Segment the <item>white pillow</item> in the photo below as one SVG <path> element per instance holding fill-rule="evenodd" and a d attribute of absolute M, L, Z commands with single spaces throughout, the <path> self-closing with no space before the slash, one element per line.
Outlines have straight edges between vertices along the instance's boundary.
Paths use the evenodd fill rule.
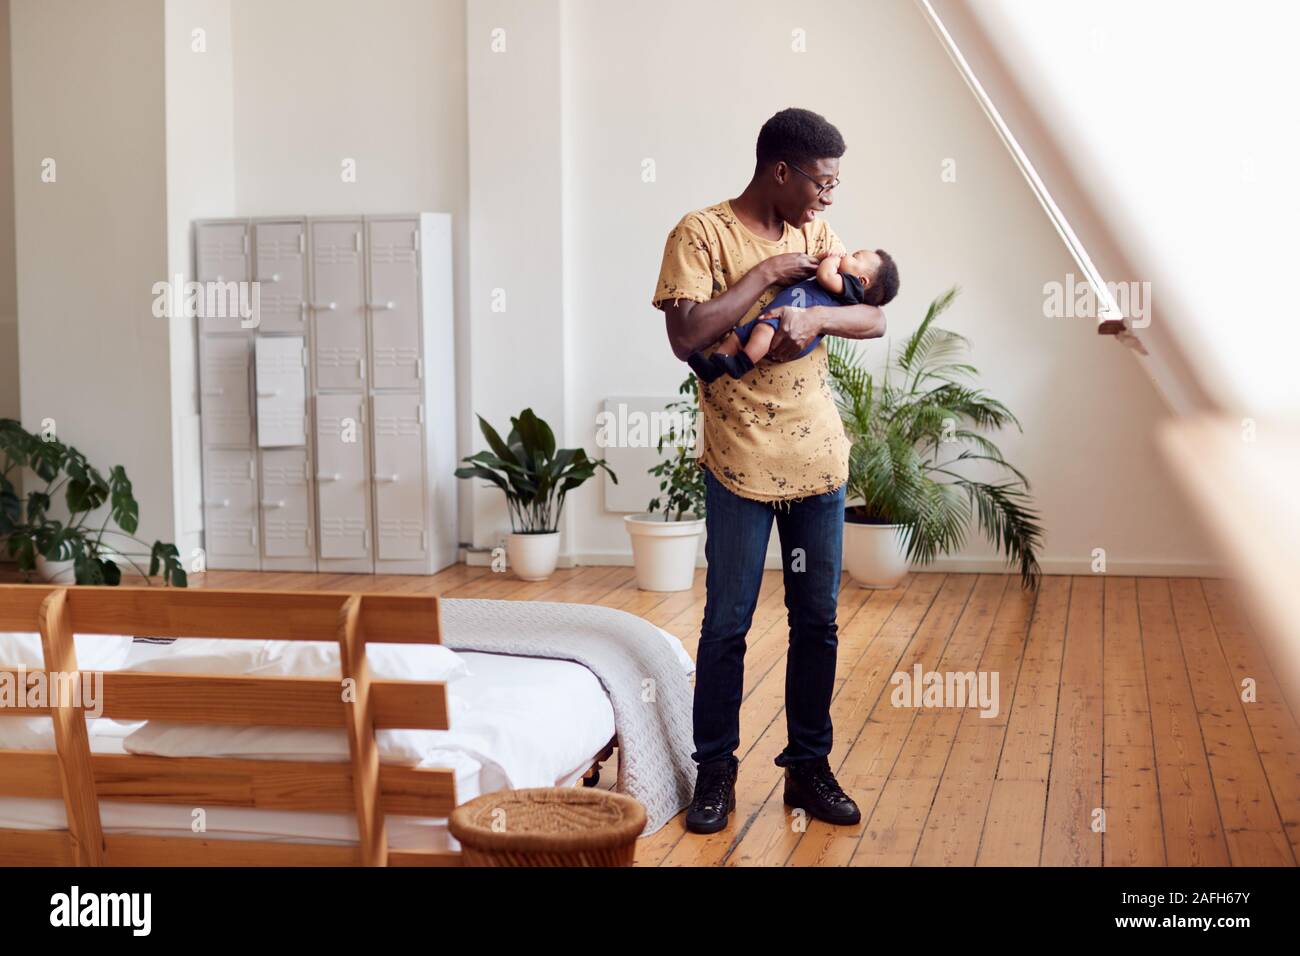
<path fill-rule="evenodd" d="M 193 724 L 149 720 L 125 738 L 124 747 L 128 753 L 175 757 L 228 757 L 267 760 L 342 762 L 351 760 L 348 741 L 345 729 Z M 415 766 L 426 762 L 434 751 L 446 746 L 447 731 L 403 729 L 382 729 L 375 732 L 381 763 Z M 453 723 L 461 709 L 453 698 L 449 703 Z"/>
<path fill-rule="evenodd" d="M 271 640 L 246 640 L 199 638 L 181 638 L 171 645 L 136 644 L 123 669 L 136 672 L 199 673 L 270 676 L 341 677 L 338 645 L 333 643 Z M 390 644 L 368 643 L 366 651 L 373 678 L 387 680 L 449 681 L 471 674 L 465 660 L 444 645 L 422 644 Z"/>
<path fill-rule="evenodd" d="M 74 635 L 78 669 L 92 671 L 116 670 L 122 667 L 132 647 L 133 638 L 128 635 Z M 40 633 L 26 632 L 0 632 L 0 666 L 17 667 L 33 670 L 45 669 Z"/>
<path fill-rule="evenodd" d="M 385 644 L 367 642 L 366 653 L 373 678 L 387 680 L 438 681 L 447 682 L 470 675 L 471 671 L 463 658 L 450 648 L 440 644 Z M 339 646 L 333 643 L 289 641 L 267 641 L 263 658 L 256 667 L 244 673 L 264 675 L 287 676 L 340 677 Z"/>
<path fill-rule="evenodd" d="M 283 759 L 341 761 L 350 759 L 346 732 L 341 728 L 299 728 L 197 724 L 151 720 L 127 737 L 124 746 L 128 752 L 164 756 L 247 757 L 253 759 Z M 130 669 L 140 671 L 173 672 L 178 664 L 185 672 L 232 673 L 261 676 L 340 677 L 338 645 L 324 642 L 275 641 L 244 641 L 201 639 L 175 659 L 166 652 L 191 639 L 182 639 L 134 661 Z M 443 645 L 367 643 L 366 651 L 373 678 L 384 680 L 436 681 L 449 682 L 472 674 L 464 658 Z M 405 729 L 388 729 L 375 732 L 382 763 L 416 765 L 424 761 L 442 732 Z M 448 694 L 450 713 L 455 715 L 459 709 L 457 700 Z M 221 655 L 222 645 L 238 645 L 229 654 Z"/>
<path fill-rule="evenodd" d="M 15 750 L 55 750 L 55 744 L 51 717 L 0 717 L 0 749 Z"/>
<path fill-rule="evenodd" d="M 113 671 L 122 667 L 132 646 L 133 637 L 121 635 L 74 635 L 78 668 L 84 671 Z M 0 716 L 0 749 L 25 750 L 55 750 L 52 720 L 48 717 L 26 717 Z M 40 634 L 27 632 L 0 632 L 0 666 L 41 671 L 45 667 Z M 96 726 L 92 718 L 90 727 Z"/>
<path fill-rule="evenodd" d="M 0 717 L 0 749 L 56 751 L 56 746 L 51 717 Z M 141 722 L 122 722 L 104 718 L 87 718 L 87 726 L 92 752 L 101 752 L 100 742 L 112 738 L 123 738 L 140 726 Z"/>
<path fill-rule="evenodd" d="M 179 638 L 174 643 L 166 644 L 143 642 L 133 644 L 122 669 L 134 672 L 158 672 L 192 674 L 244 674 L 261 663 L 267 641 L 206 638 Z"/>

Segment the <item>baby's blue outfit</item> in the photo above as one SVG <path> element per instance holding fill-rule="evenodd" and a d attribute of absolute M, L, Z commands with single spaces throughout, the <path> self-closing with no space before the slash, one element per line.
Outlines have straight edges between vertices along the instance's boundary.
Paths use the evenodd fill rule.
<path fill-rule="evenodd" d="M 787 306 L 802 308 L 825 306 L 831 307 L 861 303 L 865 292 L 860 278 L 850 275 L 842 275 L 845 291 L 840 295 L 835 295 L 823 287 L 815 276 L 784 288 L 777 295 L 765 308 L 764 312 Z M 778 318 L 756 319 L 734 329 L 743 346 L 747 343 L 756 322 L 761 321 L 775 329 L 779 328 L 780 322 Z M 815 350 L 822 336 L 817 336 L 795 357 L 800 358 Z"/>
<path fill-rule="evenodd" d="M 846 274 L 842 276 L 844 289 L 840 295 L 829 292 L 820 284 L 815 276 L 782 289 L 766 307 L 764 312 L 781 307 L 807 308 L 817 306 L 835 307 L 863 303 L 866 290 L 861 278 Z M 703 382 L 710 383 L 725 374 L 738 379 L 755 366 L 743 351 L 743 347 L 751 336 L 755 323 L 761 321 L 757 318 L 734 329 L 742 345 L 742 350 L 733 355 L 722 355 L 715 352 L 706 357 L 699 351 L 693 352 L 686 361 Z M 801 358 L 813 351 L 820 342 L 821 336 L 816 336 L 795 358 Z M 779 329 L 780 321 L 775 317 L 760 320 L 774 329 Z"/>

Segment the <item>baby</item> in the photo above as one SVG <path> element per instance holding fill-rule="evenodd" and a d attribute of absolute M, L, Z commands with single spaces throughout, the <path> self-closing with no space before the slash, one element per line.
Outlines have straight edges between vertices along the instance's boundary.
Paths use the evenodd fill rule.
<path fill-rule="evenodd" d="M 815 276 L 782 289 L 757 318 L 728 332 L 716 350 L 706 357 L 698 350 L 688 357 L 688 364 L 703 382 L 711 382 L 725 373 L 738 379 L 751 370 L 765 355 L 780 323 L 778 317 L 769 317 L 771 312 L 780 307 L 791 306 L 800 308 L 862 304 L 882 306 L 894 299 L 899 287 L 898 270 L 891 256 L 883 250 L 859 250 L 847 256 L 828 255 L 821 259 Z M 801 358 L 816 348 L 821 339 L 817 335 L 795 358 Z"/>

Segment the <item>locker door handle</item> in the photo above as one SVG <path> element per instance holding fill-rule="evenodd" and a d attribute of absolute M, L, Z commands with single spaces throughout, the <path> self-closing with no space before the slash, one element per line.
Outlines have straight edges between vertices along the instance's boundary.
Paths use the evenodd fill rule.
<path fill-rule="evenodd" d="M 330 302 L 313 304 L 312 308 L 319 311 L 337 311 L 338 306 L 337 302 L 331 301 Z"/>
<path fill-rule="evenodd" d="M 323 473 L 317 474 L 316 478 L 318 482 L 337 482 L 342 480 L 342 474 L 336 472 L 334 473 Z"/>
<path fill-rule="evenodd" d="M 211 502 L 213 508 L 230 508 L 230 499 L 226 498 Z"/>
<path fill-rule="evenodd" d="M 222 386 L 217 388 L 204 389 L 202 393 L 204 396 L 217 397 L 225 395 L 225 390 Z"/>
<path fill-rule="evenodd" d="M 286 505 L 285 500 L 263 500 L 261 503 L 262 507 L 266 509 L 283 509 Z"/>
<path fill-rule="evenodd" d="M 372 303 L 370 307 L 372 310 L 381 311 L 391 311 L 396 309 L 396 302 L 392 300 L 389 300 L 381 303 Z"/>
<path fill-rule="evenodd" d="M 396 472 L 389 474 L 375 474 L 372 476 L 374 481 L 378 483 L 394 483 L 399 480 L 399 476 Z"/>
<path fill-rule="evenodd" d="M 262 279 L 262 281 L 273 283 L 278 283 L 281 281 L 281 277 L 279 273 L 274 273 L 268 278 Z"/>
<path fill-rule="evenodd" d="M 281 394 L 282 390 L 277 388 L 278 389 L 258 389 L 257 394 L 259 398 L 270 398 L 277 397 Z"/>

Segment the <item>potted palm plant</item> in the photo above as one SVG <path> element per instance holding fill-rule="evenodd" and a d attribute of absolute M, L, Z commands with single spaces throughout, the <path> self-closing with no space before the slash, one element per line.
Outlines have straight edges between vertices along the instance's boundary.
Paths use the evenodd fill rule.
<path fill-rule="evenodd" d="M 0 540 L 8 557 L 15 559 L 20 570 L 54 582 L 116 586 L 127 566 L 144 579 L 161 573 L 165 584 L 186 587 L 187 577 L 174 544 L 155 540 L 151 546 L 135 536 L 140 510 L 124 467 L 115 465 L 106 477 L 77 449 L 51 436 L 32 435 L 14 419 L 0 419 Z M 45 484 L 20 497 L 13 479 L 26 468 Z M 51 515 L 60 492 L 66 519 Z M 99 509 L 107 503 L 108 510 L 96 527 Z M 129 550 L 134 544 L 149 549 L 143 552 Z M 148 570 L 139 562 L 148 559 Z"/>
<path fill-rule="evenodd" d="M 1024 586 L 1036 589 L 1041 573 L 1037 558 L 1042 535 L 1025 476 L 1007 461 L 985 432 L 1020 423 L 1004 405 L 969 383 L 978 371 L 962 360 L 970 344 L 964 336 L 933 324 L 952 304 L 959 290 L 953 287 L 931 303 L 924 320 L 896 356 L 891 351 L 878 381 L 863 366 L 859 353 L 847 339 L 828 338 L 828 367 L 839 410 L 851 446 L 847 500 L 845 525 L 844 564 L 852 579 L 861 586 L 883 588 L 897 586 L 911 563 L 923 564 L 962 545 L 972 518 L 1008 561 L 1017 566 Z M 970 465 L 1004 474 L 1000 480 L 982 481 L 965 473 Z"/>
<path fill-rule="evenodd" d="M 630 536 L 638 589 L 652 591 L 682 591 L 692 588 L 699 540 L 705 528 L 705 485 L 693 438 L 698 412 L 698 395 L 695 376 L 690 375 L 679 386 L 679 395 L 688 396 L 667 405 L 669 428 L 658 437 L 657 451 L 663 456 L 666 444 L 672 450 L 648 472 L 661 479 L 659 487 L 664 500 L 657 496 L 649 501 L 647 513 L 625 516 L 624 521 Z"/>
<path fill-rule="evenodd" d="M 510 420 L 512 427 L 505 441 L 482 416 L 478 416 L 481 430 L 490 448 L 462 459 L 467 464 L 454 470 L 457 478 L 486 478 L 503 491 L 506 496 L 512 530 L 507 540 L 507 561 L 518 577 L 529 581 L 544 580 L 553 573 L 558 559 L 559 539 L 558 523 L 567 493 L 591 478 L 598 467 L 604 469 L 617 484 L 617 477 L 604 461 L 589 459 L 583 449 L 557 449 L 552 429 L 529 408 Z"/>

